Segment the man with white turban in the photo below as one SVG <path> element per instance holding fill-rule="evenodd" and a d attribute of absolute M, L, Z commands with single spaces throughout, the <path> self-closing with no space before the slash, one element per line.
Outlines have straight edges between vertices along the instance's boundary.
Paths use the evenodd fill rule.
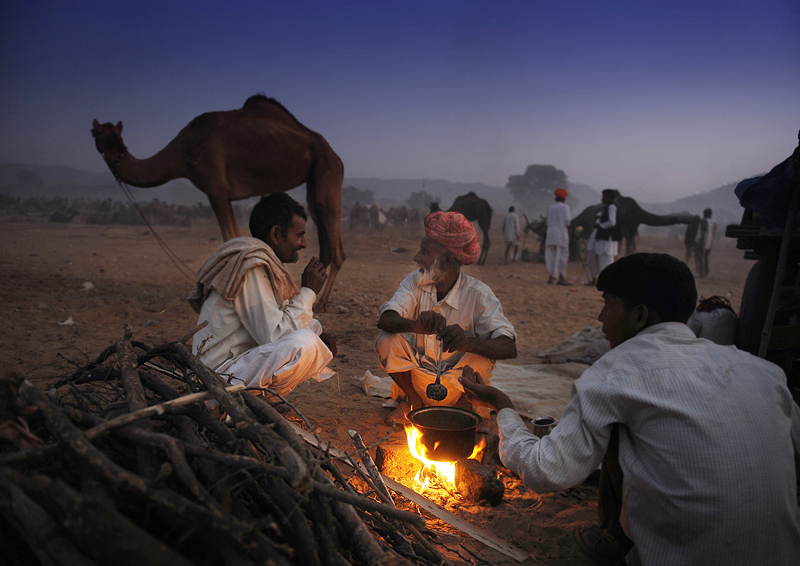
<path fill-rule="evenodd" d="M 479 237 L 472 224 L 462 214 L 455 212 L 435 212 L 425 217 L 425 235 L 414 258 L 419 268 L 404 279 L 391 299 L 381 307 L 378 325 L 380 331 L 376 343 L 381 366 L 393 380 L 392 398 L 398 401 L 406 400 L 408 408 L 401 407 L 386 419 L 390 419 L 399 411 L 433 405 L 472 407 L 463 395 L 463 386 L 457 381 L 466 365 L 483 375 L 492 375 L 496 360 L 515 358 L 517 354 L 515 329 L 505 316 L 500 302 L 488 286 L 474 278 L 461 272 L 461 266 L 475 264 L 480 254 Z M 426 394 L 427 386 L 435 380 L 439 359 L 441 359 L 441 384 L 447 388 L 447 396 L 441 400 L 429 399 Z"/>

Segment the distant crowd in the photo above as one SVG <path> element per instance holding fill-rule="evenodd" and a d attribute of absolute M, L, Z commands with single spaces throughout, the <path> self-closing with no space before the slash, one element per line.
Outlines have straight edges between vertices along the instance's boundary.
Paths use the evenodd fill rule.
<path fill-rule="evenodd" d="M 190 206 L 164 202 L 156 198 L 149 202 L 133 204 L 110 199 L 94 200 L 83 198 L 74 199 L 65 197 L 33 197 L 24 199 L 0 195 L 0 214 L 8 216 L 18 216 L 24 219 L 66 223 L 143 225 L 148 224 L 162 226 L 191 226 L 194 220 L 214 220 L 213 211 L 209 204 L 200 203 Z M 253 205 L 238 205 L 233 208 L 239 218 L 248 218 Z"/>

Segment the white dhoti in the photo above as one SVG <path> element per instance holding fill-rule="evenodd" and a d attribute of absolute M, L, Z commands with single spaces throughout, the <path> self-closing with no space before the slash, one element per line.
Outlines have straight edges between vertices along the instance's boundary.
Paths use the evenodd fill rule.
<path fill-rule="evenodd" d="M 547 270 L 551 278 L 559 279 L 566 276 L 566 272 L 569 255 L 569 250 L 567 246 L 553 245 L 546 245 L 545 252 L 545 259 Z"/>
<path fill-rule="evenodd" d="M 232 384 L 243 383 L 249 387 L 269 388 L 281 395 L 288 394 L 301 383 L 309 379 L 323 381 L 333 376 L 335 372 L 328 369 L 327 365 L 333 358 L 333 354 L 312 329 L 299 329 L 273 342 L 255 347 L 234 358 L 223 363 L 216 371 L 221 374 L 230 374 Z"/>
<path fill-rule="evenodd" d="M 465 366 L 470 365 L 489 385 L 496 364 L 494 360 L 471 353 L 462 353 L 455 362 L 452 359 L 442 363 L 441 384 L 447 388 L 447 397 L 440 401 L 427 398 L 426 387 L 436 380 L 436 367 L 429 362 L 429 358 L 423 355 L 410 343 L 406 340 L 406 334 L 396 334 L 380 331 L 376 341 L 376 346 L 381 366 L 388 374 L 410 372 L 413 386 L 418 395 L 424 399 L 426 405 L 454 406 L 463 393 L 463 387 L 458 381 Z M 393 382 L 391 396 L 397 400 L 403 399 L 406 395 L 397 384 Z"/>

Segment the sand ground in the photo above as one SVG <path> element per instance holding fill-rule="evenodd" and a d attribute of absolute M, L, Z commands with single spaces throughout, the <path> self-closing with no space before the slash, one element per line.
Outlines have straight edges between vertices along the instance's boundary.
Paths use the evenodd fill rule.
<path fill-rule="evenodd" d="M 46 387 L 50 378 L 64 375 L 73 364 L 83 365 L 122 337 L 124 324 L 131 324 L 135 339 L 154 346 L 174 341 L 194 329 L 197 317 L 183 299 L 193 283 L 189 276 L 221 241 L 217 225 L 210 223 L 187 228 L 156 227 L 158 234 L 175 259 L 171 259 L 146 227 L 59 224 L 0 217 L 0 296 L 6 305 L 7 319 L 0 341 L 3 370 L 16 370 Z M 318 316 L 324 327 L 338 337 L 339 355 L 331 365 L 338 375 L 323 383 L 303 383 L 289 398 L 308 419 L 322 438 L 345 450 L 353 450 L 347 430 L 357 430 L 369 446 L 390 432 L 381 421 L 387 410 L 381 407 L 383 399 L 366 396 L 357 381 L 368 370 L 381 376 L 374 349 L 378 307 L 392 295 L 400 280 L 416 267 L 412 260 L 422 233 L 421 227 L 386 229 L 380 232 L 352 232 L 343 227 L 347 258 L 331 297 L 328 311 Z M 599 325 L 596 318 L 602 304 L 598 291 L 583 284 L 588 278 L 580 263 L 570 263 L 568 277 L 577 284 L 569 288 L 547 284 L 545 264 L 531 262 L 503 264 L 501 222 L 496 219 L 492 247 L 486 265 L 465 267 L 465 272 L 486 282 L 495 292 L 518 333 L 518 365 L 536 362 L 538 352 L 555 346 L 578 330 Z M 590 481 L 559 494 L 537 494 L 524 487 L 511 472 L 499 470 L 507 489 L 503 503 L 494 507 L 474 505 L 443 493 L 433 493 L 430 498 L 477 526 L 534 555 L 526 564 L 589 565 L 573 540 L 575 527 L 595 521 L 596 485 Z M 697 282 L 700 294 L 727 296 L 738 311 L 745 278 L 752 265 L 735 246 L 735 241 L 723 238 L 713 250 L 710 276 Z M 453 564 L 475 563 L 471 553 L 492 564 L 513 564 L 518 562 L 459 533 L 440 521 L 430 520 L 431 529 L 452 533 L 441 537 Z M 639 237 L 639 251 L 660 251 L 683 258 L 683 242 L 665 235 Z M 297 277 L 310 256 L 317 253 L 316 238 L 310 226 L 309 248 L 301 253 L 300 263 L 289 267 Z M 522 244 L 531 252 L 538 250 L 537 238 L 531 235 Z"/>

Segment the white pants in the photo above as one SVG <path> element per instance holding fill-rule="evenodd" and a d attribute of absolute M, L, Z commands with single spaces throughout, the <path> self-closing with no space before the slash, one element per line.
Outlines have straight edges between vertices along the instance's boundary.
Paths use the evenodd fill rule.
<path fill-rule="evenodd" d="M 592 250 L 590 250 L 587 255 L 588 271 L 591 278 L 596 279 L 600 272 L 609 265 L 614 262 L 615 256 L 607 254 L 598 254 Z"/>
<path fill-rule="evenodd" d="M 428 384 L 435 382 L 436 371 L 422 366 L 420 353 L 405 338 L 405 334 L 396 334 L 380 331 L 376 341 L 376 348 L 379 355 L 381 367 L 389 374 L 398 373 L 407 371 L 411 373 L 412 383 L 415 390 L 425 401 L 426 405 L 453 406 L 463 394 L 463 387 L 458 381 L 465 366 L 470 365 L 489 385 L 496 364 L 494 360 L 471 353 L 463 353 L 454 366 L 442 370 L 440 381 L 447 389 L 448 395 L 443 401 L 436 401 L 427 397 L 426 389 Z M 391 396 L 397 400 L 402 399 L 406 395 L 397 384 L 393 382 Z"/>
<path fill-rule="evenodd" d="M 549 274 L 551 278 L 559 279 L 566 276 L 566 272 L 569 255 L 569 250 L 567 246 L 551 245 L 547 245 L 545 249 L 545 262 Z"/>
<path fill-rule="evenodd" d="M 299 329 L 273 342 L 255 347 L 234 358 L 223 363 L 216 371 L 221 374 L 231 374 L 231 384 L 243 383 L 249 387 L 269 388 L 282 395 L 289 393 L 302 382 L 311 379 L 322 382 L 335 374 L 326 367 L 333 358 L 332 353 L 315 332 L 309 329 Z"/>

